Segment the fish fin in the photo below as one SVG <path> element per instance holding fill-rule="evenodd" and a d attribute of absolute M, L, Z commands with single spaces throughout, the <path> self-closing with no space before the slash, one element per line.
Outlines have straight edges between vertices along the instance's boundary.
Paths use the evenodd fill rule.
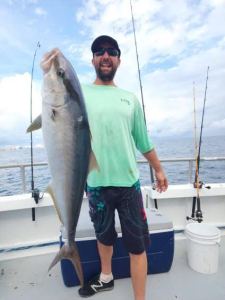
<path fill-rule="evenodd" d="M 27 131 L 27 133 L 40 129 L 42 126 L 42 117 L 40 114 L 30 125 L 27 129 L 26 133 Z"/>
<path fill-rule="evenodd" d="M 72 263 L 76 271 L 77 276 L 80 282 L 81 286 L 83 286 L 84 282 L 83 272 L 80 258 L 76 244 L 75 243 L 75 242 L 70 245 L 71 246 L 64 244 L 62 247 L 56 255 L 49 267 L 48 271 L 49 271 L 62 259 L 69 259 Z"/>
<path fill-rule="evenodd" d="M 91 172 L 93 170 L 97 170 L 99 173 L 100 169 L 98 163 L 96 159 L 96 157 L 93 151 L 92 150 L 90 154 L 89 167 L 89 172 Z"/>
<path fill-rule="evenodd" d="M 46 193 L 50 194 L 51 197 L 53 201 L 54 205 L 55 208 L 58 216 L 62 224 L 63 224 L 59 208 L 58 209 L 57 204 L 53 189 L 51 183 L 52 182 L 50 182 L 46 189 Z"/>
<path fill-rule="evenodd" d="M 73 251 L 70 259 L 76 271 L 76 273 L 80 282 L 81 286 L 85 285 L 84 284 L 84 279 L 82 266 L 78 250 L 76 245 L 74 241 L 74 248 L 75 250 Z"/>
<path fill-rule="evenodd" d="M 48 269 L 48 273 L 63 257 L 64 259 L 63 252 L 63 247 L 62 247 L 59 252 L 58 252 L 53 260 L 50 265 Z"/>

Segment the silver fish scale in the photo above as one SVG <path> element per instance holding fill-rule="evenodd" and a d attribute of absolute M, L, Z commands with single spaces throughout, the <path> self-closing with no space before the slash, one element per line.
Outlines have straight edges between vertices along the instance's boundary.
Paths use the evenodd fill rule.
<path fill-rule="evenodd" d="M 85 108 L 83 98 L 81 91 L 77 91 L 72 95 L 81 95 L 78 101 L 69 95 L 62 95 L 66 100 L 66 104 L 61 106 L 51 106 L 49 99 L 45 99 L 45 94 L 48 98 L 51 94 L 51 93 L 44 94 L 42 119 L 43 135 L 49 163 L 50 172 L 52 176 L 52 186 L 56 200 L 56 205 L 60 213 L 61 218 L 67 232 L 69 240 L 74 240 L 75 232 L 81 206 L 86 179 L 88 171 L 89 160 L 91 147 L 90 142 L 90 138 L 89 127 L 87 122 L 86 111 L 81 111 L 82 108 Z M 78 83 L 71 86 L 79 87 Z M 47 86 L 47 83 L 45 83 L 45 90 Z"/>

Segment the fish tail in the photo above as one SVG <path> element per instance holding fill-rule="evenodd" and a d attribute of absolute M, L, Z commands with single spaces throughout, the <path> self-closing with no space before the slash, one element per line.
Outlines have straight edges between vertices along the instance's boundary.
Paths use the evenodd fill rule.
<path fill-rule="evenodd" d="M 65 243 L 56 255 L 49 267 L 48 271 L 49 271 L 62 259 L 69 259 L 72 263 L 74 267 L 78 278 L 80 282 L 81 286 L 83 286 L 84 282 L 83 271 L 80 258 L 76 244 L 73 241 L 72 245 L 66 245 Z"/>

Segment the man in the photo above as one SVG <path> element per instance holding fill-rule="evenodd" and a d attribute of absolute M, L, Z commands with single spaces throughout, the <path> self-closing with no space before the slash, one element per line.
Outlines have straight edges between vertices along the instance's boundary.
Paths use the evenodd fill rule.
<path fill-rule="evenodd" d="M 159 192 L 165 191 L 168 185 L 167 180 L 156 154 L 153 145 L 148 136 L 141 107 L 136 97 L 131 93 L 117 87 L 114 82 L 114 76 L 120 64 L 121 51 L 116 40 L 109 36 L 101 36 L 95 39 L 91 47 L 93 55 L 92 63 L 96 72 L 96 78 L 93 84 L 84 86 L 83 88 L 92 136 L 92 147 L 99 165 L 99 171 L 92 171 L 88 177 L 87 191 L 90 209 L 90 215 L 95 229 L 101 264 L 101 273 L 91 280 L 79 290 L 80 296 L 85 297 L 91 296 L 98 292 L 112 289 L 114 285 L 111 263 L 113 251 L 113 245 L 117 236 L 114 226 L 114 212 L 117 208 L 120 220 L 123 239 L 130 256 L 130 268 L 135 300 L 144 300 L 147 274 L 147 265 L 146 250 L 149 244 L 149 235 L 147 222 L 143 206 L 135 154 L 136 148 L 142 153 L 154 169 L 157 181 L 156 187 Z"/>

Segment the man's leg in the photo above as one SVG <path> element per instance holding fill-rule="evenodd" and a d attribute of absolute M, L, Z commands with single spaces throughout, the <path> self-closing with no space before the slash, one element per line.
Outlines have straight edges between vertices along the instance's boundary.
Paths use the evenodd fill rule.
<path fill-rule="evenodd" d="M 101 274 L 98 274 L 87 282 L 83 287 L 79 289 L 79 295 L 83 297 L 88 297 L 93 295 L 97 293 L 97 292 L 110 290 L 114 287 L 114 283 L 111 266 L 112 262 L 113 246 L 106 246 L 109 245 L 113 245 L 116 239 L 117 235 L 114 224 L 114 208 L 111 188 L 93 188 L 87 187 L 88 196 L 90 209 L 90 213 L 91 219 L 94 225 L 97 241 L 98 250 L 100 258 L 101 264 Z"/>
<path fill-rule="evenodd" d="M 147 280 L 147 261 L 146 252 L 144 251 L 143 253 L 139 254 L 131 254 L 130 252 L 130 264 L 132 283 L 134 292 L 135 300 L 145 300 L 146 278 Z"/>
<path fill-rule="evenodd" d="M 93 278 L 86 284 L 82 287 L 80 288 L 78 292 L 81 297 L 88 297 L 93 295 L 101 291 L 105 291 L 113 289 L 114 285 L 114 281 L 113 278 L 111 265 L 112 259 L 113 250 L 113 246 L 107 246 L 103 244 L 98 241 L 97 243 L 101 264 L 101 274 L 99 274 Z"/>
<path fill-rule="evenodd" d="M 103 244 L 98 241 L 97 243 L 98 245 L 98 250 L 101 262 L 101 271 L 102 273 L 108 275 L 106 274 L 111 274 L 112 270 L 112 266 L 111 268 L 112 263 L 113 247 L 114 246 L 107 246 Z"/>
<path fill-rule="evenodd" d="M 147 260 L 146 251 L 149 245 L 149 233 L 146 215 L 144 210 L 141 190 L 139 181 L 129 188 L 125 188 L 118 206 L 118 210 L 121 226 L 123 237 L 126 247 L 130 255 L 130 267 L 134 296 L 135 300 L 145 300 L 145 295 L 147 272 Z"/>

